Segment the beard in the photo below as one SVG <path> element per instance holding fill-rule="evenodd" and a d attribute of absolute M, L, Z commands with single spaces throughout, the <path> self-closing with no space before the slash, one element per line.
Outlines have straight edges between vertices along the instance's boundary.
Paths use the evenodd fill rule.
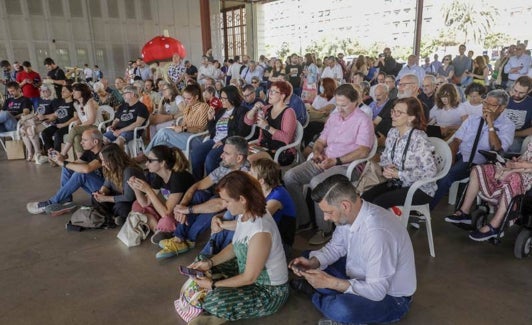
<path fill-rule="evenodd" d="M 411 93 L 409 93 L 411 92 L 406 90 L 402 92 L 403 93 L 399 92 L 398 91 L 397 98 L 401 99 L 404 98 L 413 97 Z"/>

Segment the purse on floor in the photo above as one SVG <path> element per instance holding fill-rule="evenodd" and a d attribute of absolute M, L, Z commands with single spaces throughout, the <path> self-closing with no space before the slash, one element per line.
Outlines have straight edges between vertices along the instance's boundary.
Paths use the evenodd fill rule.
<path fill-rule="evenodd" d="M 131 247 L 140 245 L 141 241 L 146 239 L 150 233 L 150 229 L 147 223 L 148 219 L 146 215 L 138 212 L 130 212 L 125 222 L 119 232 L 117 238 L 121 240 L 127 247 Z"/>

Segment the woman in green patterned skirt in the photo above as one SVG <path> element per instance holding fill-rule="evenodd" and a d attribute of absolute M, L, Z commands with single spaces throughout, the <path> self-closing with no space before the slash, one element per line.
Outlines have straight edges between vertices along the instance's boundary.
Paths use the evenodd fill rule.
<path fill-rule="evenodd" d="M 289 294 L 288 283 L 288 271 L 281 238 L 277 225 L 272 217 L 266 210 L 266 203 L 259 182 L 247 173 L 240 171 L 234 171 L 220 180 L 218 187 L 219 194 L 229 212 L 233 215 L 237 215 L 237 223 L 232 243 L 224 248 L 221 252 L 209 259 L 193 263 L 190 267 L 207 272 L 212 269 L 213 277 L 205 277 L 195 279 L 200 286 L 210 290 L 204 300 L 203 307 L 211 316 L 202 315 L 194 320 L 195 324 L 202 324 L 202 319 L 210 318 L 209 325 L 215 317 L 217 324 L 240 319 L 262 317 L 276 313 L 287 300 Z M 226 278 L 216 280 L 216 269 L 223 270 Z M 231 272 L 227 272 L 227 266 L 231 264 L 235 266 Z M 230 263 L 236 259 L 236 263 Z"/>

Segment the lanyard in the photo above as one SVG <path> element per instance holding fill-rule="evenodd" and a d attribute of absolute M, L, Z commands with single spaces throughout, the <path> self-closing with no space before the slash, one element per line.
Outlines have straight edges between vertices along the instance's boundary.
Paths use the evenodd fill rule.
<path fill-rule="evenodd" d="M 409 133 L 407 140 L 407 142 L 403 151 L 402 158 L 401 169 L 399 170 L 404 170 L 404 166 L 408 149 L 412 134 L 414 129 L 412 128 Z M 394 159 L 396 146 L 400 139 L 399 137 L 395 142 L 392 149 L 391 155 L 391 159 L 392 163 L 394 163 Z"/>

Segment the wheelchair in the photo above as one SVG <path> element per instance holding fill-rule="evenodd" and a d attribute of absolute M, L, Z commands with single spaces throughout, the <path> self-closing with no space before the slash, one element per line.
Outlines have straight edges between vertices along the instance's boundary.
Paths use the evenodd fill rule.
<path fill-rule="evenodd" d="M 501 240 L 500 234 L 515 224 L 521 227 L 514 244 L 514 256 L 519 259 L 529 256 L 532 251 L 532 189 L 526 193 L 521 195 L 515 196 L 511 201 L 503 219 L 499 233 L 495 238 L 489 239 L 494 244 L 499 244 Z M 487 202 L 481 201 L 476 210 L 471 213 L 472 227 L 475 229 L 480 229 L 489 222 L 490 208 Z"/>

